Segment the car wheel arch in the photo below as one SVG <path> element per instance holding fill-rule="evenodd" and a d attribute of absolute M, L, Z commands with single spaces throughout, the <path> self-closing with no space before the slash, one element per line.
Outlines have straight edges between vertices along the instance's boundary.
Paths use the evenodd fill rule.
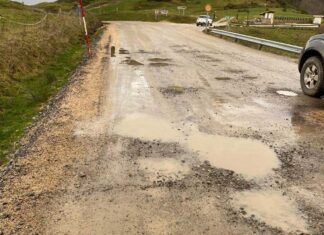
<path fill-rule="evenodd" d="M 304 64 L 309 58 L 314 57 L 318 57 L 321 61 L 324 66 L 324 55 L 323 55 L 319 52 L 316 50 L 310 50 L 303 54 L 303 55 L 300 61 L 299 66 L 299 71 L 300 73 L 302 69 Z"/>

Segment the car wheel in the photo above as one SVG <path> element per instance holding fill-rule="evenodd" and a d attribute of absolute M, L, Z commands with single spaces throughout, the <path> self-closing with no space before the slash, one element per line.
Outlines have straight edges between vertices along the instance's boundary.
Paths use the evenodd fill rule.
<path fill-rule="evenodd" d="M 323 62 L 317 57 L 309 57 L 311 58 L 307 59 L 302 68 L 300 80 L 301 82 L 301 86 L 304 93 L 304 94 L 315 97 L 320 96 L 324 93 L 324 73 Z"/>

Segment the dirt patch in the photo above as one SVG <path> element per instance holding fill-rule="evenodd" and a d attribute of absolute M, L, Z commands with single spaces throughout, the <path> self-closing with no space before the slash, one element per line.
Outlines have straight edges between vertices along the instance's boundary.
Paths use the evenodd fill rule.
<path fill-rule="evenodd" d="M 119 50 L 119 54 L 130 54 L 128 50 L 121 48 Z"/>
<path fill-rule="evenodd" d="M 137 61 L 132 59 L 129 57 L 127 57 L 127 59 L 122 61 L 122 62 L 120 63 L 129 65 L 134 66 L 138 66 L 145 65 Z"/>
<path fill-rule="evenodd" d="M 215 77 L 216 80 L 223 81 L 227 81 L 232 79 L 229 77 Z"/>

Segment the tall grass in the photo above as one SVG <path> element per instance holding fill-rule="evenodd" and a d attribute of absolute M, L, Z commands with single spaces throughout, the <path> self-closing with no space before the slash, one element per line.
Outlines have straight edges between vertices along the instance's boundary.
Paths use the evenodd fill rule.
<path fill-rule="evenodd" d="M 12 23 L 6 22 L 0 26 L 0 136 L 0 165 L 5 161 L 5 157 L 23 132 L 24 128 L 29 124 L 40 109 L 43 103 L 63 85 L 64 85 L 70 74 L 79 62 L 83 54 L 83 28 L 79 21 L 79 18 L 73 15 L 57 14 L 50 14 L 42 24 L 35 26 L 23 26 Z M 99 21 L 92 17 L 88 17 L 89 21 L 89 31 L 92 32 L 99 26 Z"/>

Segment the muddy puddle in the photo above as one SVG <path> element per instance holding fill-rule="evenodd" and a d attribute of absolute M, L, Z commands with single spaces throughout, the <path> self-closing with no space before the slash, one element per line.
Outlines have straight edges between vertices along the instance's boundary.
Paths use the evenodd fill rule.
<path fill-rule="evenodd" d="M 150 141 L 155 140 L 159 140 L 163 142 L 179 142 L 182 137 L 181 133 L 176 129 L 167 121 L 163 119 L 146 114 L 134 113 L 129 115 L 116 125 L 114 129 L 114 133 L 119 135 L 124 136 Z"/>
<path fill-rule="evenodd" d="M 136 113 L 128 116 L 118 123 L 113 132 L 119 135 L 151 141 L 158 140 L 165 142 L 175 142 L 179 144 L 189 151 L 196 154 L 201 162 L 208 161 L 213 167 L 231 170 L 249 179 L 256 178 L 265 177 L 273 172 L 272 170 L 279 167 L 280 163 L 274 151 L 259 141 L 248 139 L 221 136 L 202 133 L 195 129 L 186 130 L 186 136 L 179 130 L 174 127 L 174 125 L 166 120 L 149 115 Z"/>
<path fill-rule="evenodd" d="M 276 228 L 280 228 L 286 232 L 294 232 L 298 231 L 303 232 L 307 232 L 307 227 L 305 222 L 298 210 L 296 202 L 290 199 L 286 196 L 283 196 L 282 192 L 273 190 L 263 190 L 259 191 L 248 191 L 236 193 L 233 197 L 233 205 L 243 216 L 247 218 L 251 218 L 265 223 L 272 227 Z"/>
<path fill-rule="evenodd" d="M 256 140 L 240 138 L 228 137 L 207 134 L 199 132 L 193 132 L 188 138 L 186 142 L 187 146 L 194 151 L 197 151 L 201 160 L 210 162 L 211 165 L 215 167 L 231 170 L 249 179 L 264 177 L 272 173 L 272 170 L 279 167 L 280 163 L 274 151 L 261 142 Z"/>
<path fill-rule="evenodd" d="M 164 181 L 170 181 L 179 180 L 183 178 L 184 176 L 190 172 L 190 167 L 186 164 L 185 163 L 175 159 L 171 158 L 144 158 L 138 160 L 139 165 L 141 170 L 144 171 L 149 178 L 151 182 Z"/>

